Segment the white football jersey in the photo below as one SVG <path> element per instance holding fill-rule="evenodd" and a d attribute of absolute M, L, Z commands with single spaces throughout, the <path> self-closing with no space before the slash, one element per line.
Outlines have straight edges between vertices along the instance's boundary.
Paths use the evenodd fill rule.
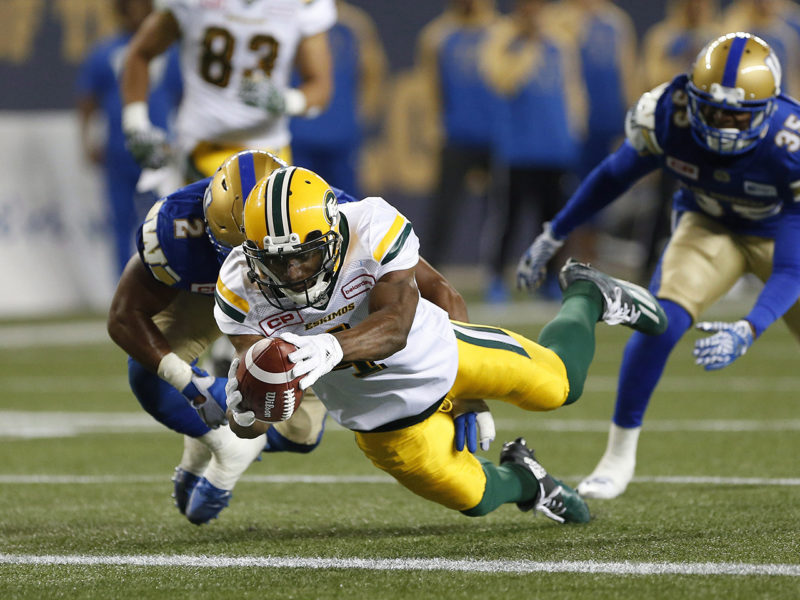
<path fill-rule="evenodd" d="M 248 147 L 282 148 L 289 143 L 288 116 L 272 117 L 263 109 L 246 105 L 237 96 L 243 76 L 269 77 L 280 89 L 288 87 L 298 45 L 302 39 L 328 30 L 337 20 L 334 0 L 157 0 L 157 8 L 169 10 L 173 14 L 181 30 L 180 59 L 184 88 L 176 124 L 179 147 L 189 153 L 199 141 L 221 142 Z"/>
<path fill-rule="evenodd" d="M 327 305 L 323 309 L 309 308 L 282 311 L 270 305 L 256 286 L 247 277 L 248 268 L 241 247 L 234 249 L 223 265 L 217 282 L 215 316 L 219 327 L 224 334 L 255 334 L 273 337 L 287 331 L 302 335 L 312 335 L 355 327 L 367 317 L 369 292 L 383 275 L 392 271 L 410 268 L 417 265 L 419 242 L 409 222 L 395 209 L 380 198 L 368 198 L 361 201 L 340 205 L 343 262 Z M 454 384 L 458 365 L 458 354 L 455 335 L 446 311 L 420 297 L 406 347 L 385 359 L 342 364 L 316 382 L 313 388 L 335 420 L 349 429 L 371 430 L 392 421 L 420 414 L 444 396 Z"/>

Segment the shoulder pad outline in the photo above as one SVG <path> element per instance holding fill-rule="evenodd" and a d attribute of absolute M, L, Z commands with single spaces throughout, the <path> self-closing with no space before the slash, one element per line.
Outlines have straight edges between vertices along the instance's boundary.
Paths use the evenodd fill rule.
<path fill-rule="evenodd" d="M 628 111 L 625 121 L 625 131 L 627 139 L 639 153 L 662 154 L 663 151 L 657 141 L 655 133 L 655 113 L 658 101 L 670 83 L 666 82 L 653 89 L 644 93 L 633 107 Z"/>

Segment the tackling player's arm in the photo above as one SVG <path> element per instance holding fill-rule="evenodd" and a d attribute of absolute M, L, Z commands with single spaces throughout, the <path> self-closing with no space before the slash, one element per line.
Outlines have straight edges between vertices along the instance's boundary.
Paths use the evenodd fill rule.
<path fill-rule="evenodd" d="M 128 263 L 121 277 L 112 300 L 107 323 L 108 332 L 112 340 L 134 359 L 153 372 L 157 372 L 159 363 L 171 350 L 169 343 L 153 321 L 153 317 L 167 307 L 180 291 L 155 280 L 148 271 L 138 255 L 134 255 Z"/>
<path fill-rule="evenodd" d="M 127 264 L 113 297 L 107 323 L 107 329 L 112 340 L 138 362 L 182 393 L 209 427 L 215 428 L 225 422 L 224 411 L 214 396 L 213 386 L 215 378 L 197 367 L 190 365 L 174 353 L 168 341 L 153 321 L 153 317 L 166 308 L 181 291 L 156 281 L 148 271 L 138 255 L 134 255 Z"/>
<path fill-rule="evenodd" d="M 468 322 L 467 306 L 462 296 L 443 275 L 430 265 L 424 258 L 420 257 L 415 273 L 417 285 L 421 296 L 446 311 L 451 319 L 463 322 Z"/>

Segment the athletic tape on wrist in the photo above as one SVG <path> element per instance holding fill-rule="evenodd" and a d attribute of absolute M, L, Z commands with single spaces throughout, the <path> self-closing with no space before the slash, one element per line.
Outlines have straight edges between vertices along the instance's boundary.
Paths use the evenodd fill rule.
<path fill-rule="evenodd" d="M 172 351 L 163 357 L 159 363 L 157 373 L 159 377 L 181 392 L 191 381 L 192 377 L 192 367 Z"/>

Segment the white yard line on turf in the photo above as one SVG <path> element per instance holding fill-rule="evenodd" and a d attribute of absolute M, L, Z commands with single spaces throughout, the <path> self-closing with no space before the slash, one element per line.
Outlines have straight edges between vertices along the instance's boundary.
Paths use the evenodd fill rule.
<path fill-rule="evenodd" d="M 75 485 L 151 483 L 163 483 L 169 480 L 169 475 L 96 475 L 0 474 L 0 484 L 8 485 L 12 484 L 17 485 L 32 484 L 57 485 L 62 484 Z M 244 475 L 240 481 L 255 483 L 288 484 L 322 484 L 329 485 L 362 483 L 367 484 L 393 484 L 397 482 L 392 478 L 384 475 L 317 475 L 288 474 L 284 475 Z M 800 478 L 761 478 L 702 476 L 638 476 L 633 479 L 634 483 L 706 485 L 800 486 Z M 584 475 L 563 476 L 564 480 L 580 480 Z"/>
<path fill-rule="evenodd" d="M 419 559 L 393 559 L 294 557 L 245 557 L 170 555 L 44 555 L 6 554 L 0 553 L 0 564 L 116 566 L 227 568 L 232 567 L 255 568 L 332 569 L 356 569 L 378 571 L 432 571 L 506 573 L 576 573 L 622 575 L 677 575 L 787 576 L 800 577 L 800 564 L 702 563 L 662 562 L 658 563 L 634 562 L 562 561 L 455 560 L 441 558 Z"/>
<path fill-rule="evenodd" d="M 143 411 L 118 413 L 100 412 L 56 412 L 0 411 L 0 438 L 20 438 L 27 439 L 77 436 L 86 433 L 101 433 L 105 434 L 138 432 L 169 433 L 167 429 Z M 768 420 L 731 419 L 727 420 L 702 419 L 668 420 L 649 419 L 644 426 L 645 431 L 666 433 L 691 431 L 696 432 L 722 433 L 800 431 L 800 419 Z M 532 431 L 582 432 L 607 433 L 610 421 L 604 419 L 582 420 L 555 419 L 531 413 L 513 419 L 499 418 L 494 421 L 499 429 L 518 430 L 522 428 Z M 329 433 L 346 431 L 328 418 L 326 429 Z"/>

